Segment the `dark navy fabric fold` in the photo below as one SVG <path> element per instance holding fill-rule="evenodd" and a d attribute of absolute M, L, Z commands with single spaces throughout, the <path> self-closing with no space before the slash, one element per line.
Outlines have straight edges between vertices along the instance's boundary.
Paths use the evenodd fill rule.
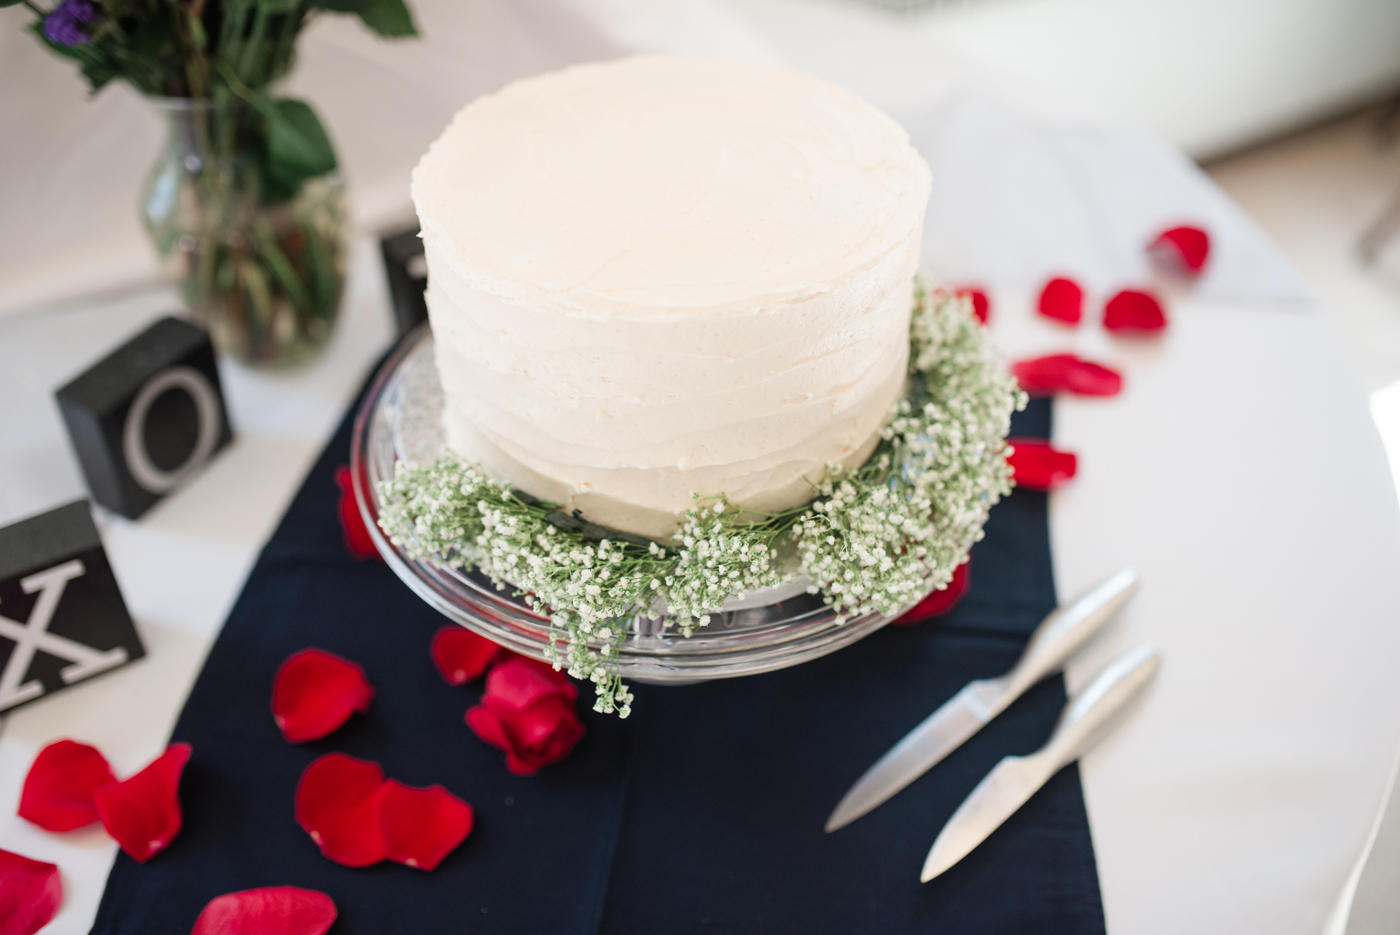
<path fill-rule="evenodd" d="M 186 826 L 172 846 L 143 866 L 119 853 L 92 931 L 101 935 L 186 935 L 207 900 L 223 893 L 260 886 L 292 885 L 325 891 L 340 908 L 332 933 L 493 933 L 646 935 L 699 932 L 736 933 L 1103 933 L 1096 867 L 1076 766 L 1066 768 L 962 863 L 928 885 L 917 882 L 922 861 L 942 823 L 1001 756 L 1032 751 L 1046 740 L 1065 698 L 1060 678 L 1045 680 L 933 770 L 874 812 L 832 835 L 822 834 L 824 820 L 851 782 L 903 734 L 971 679 L 997 675 L 1013 664 L 1031 630 L 1055 603 L 1044 494 L 1019 490 L 994 509 L 985 540 L 974 548 L 970 594 L 948 618 L 908 628 L 889 627 L 831 656 L 775 673 L 681 687 L 636 686 L 635 714 L 626 722 L 584 710 L 587 735 L 570 757 L 527 778 L 508 774 L 499 752 L 478 740 L 462 721 L 482 687 L 450 688 L 431 665 L 428 640 L 444 622 L 381 564 L 349 557 L 336 519 L 334 469 L 348 460 L 349 417 L 318 461 L 258 560 L 194 687 L 172 737 L 195 748 L 181 788 Z M 378 761 L 389 776 L 412 785 L 442 784 L 476 808 L 472 835 L 431 874 L 392 863 L 352 870 L 327 861 L 293 819 L 293 793 L 304 766 L 332 750 Z M 362 663 L 377 692 L 371 710 L 323 740 L 297 746 L 283 742 L 268 710 L 273 674 L 286 656 L 312 645 Z M 1015 435 L 1050 436 L 1050 403 L 1042 399 L 1016 417 Z"/>

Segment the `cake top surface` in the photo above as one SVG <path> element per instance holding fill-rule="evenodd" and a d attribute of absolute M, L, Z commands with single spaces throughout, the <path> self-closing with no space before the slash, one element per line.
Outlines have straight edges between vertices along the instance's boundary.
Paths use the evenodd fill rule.
<path fill-rule="evenodd" d="M 412 191 L 422 227 L 435 255 L 470 286 L 501 297 L 593 316 L 660 316 L 718 310 L 751 311 L 817 295 L 875 264 L 918 232 L 929 189 L 928 168 L 897 123 L 848 92 L 801 74 L 710 59 L 644 56 L 574 67 L 520 81 L 479 99 L 460 111 L 414 170 Z"/>

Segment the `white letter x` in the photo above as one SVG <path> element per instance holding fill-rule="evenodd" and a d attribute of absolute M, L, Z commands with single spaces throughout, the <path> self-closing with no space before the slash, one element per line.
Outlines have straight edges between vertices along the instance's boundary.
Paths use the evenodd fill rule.
<path fill-rule="evenodd" d="M 0 711 L 41 696 L 44 690 L 41 681 L 34 680 L 21 684 L 36 651 L 40 650 L 73 663 L 60 671 L 60 676 L 66 685 L 125 663 L 129 656 L 123 646 L 104 652 L 46 631 L 69 580 L 86 573 L 81 560 L 75 559 L 44 571 L 28 576 L 20 582 L 25 594 L 40 593 L 25 625 L 0 615 L 0 636 L 16 642 L 0 678 Z"/>

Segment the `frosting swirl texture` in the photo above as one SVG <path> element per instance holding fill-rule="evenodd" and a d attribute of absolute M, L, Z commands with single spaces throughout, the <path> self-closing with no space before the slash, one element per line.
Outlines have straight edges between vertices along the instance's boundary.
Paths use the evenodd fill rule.
<path fill-rule="evenodd" d="M 800 74 L 714 60 L 649 56 L 575 67 L 511 84 L 463 109 L 420 162 L 412 182 L 429 268 L 428 302 L 445 396 L 448 445 L 535 496 L 562 502 L 601 524 L 656 537 L 669 535 L 694 493 L 719 494 L 753 510 L 783 509 L 809 500 L 813 479 L 830 463 L 859 463 L 874 446 L 879 426 L 904 386 L 911 288 L 929 183 L 928 169 L 898 125 L 849 93 Z"/>

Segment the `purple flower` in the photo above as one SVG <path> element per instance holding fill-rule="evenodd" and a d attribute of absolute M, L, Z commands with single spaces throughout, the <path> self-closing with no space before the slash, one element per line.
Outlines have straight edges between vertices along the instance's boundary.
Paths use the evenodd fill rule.
<path fill-rule="evenodd" d="M 96 18 L 97 12 L 89 0 L 65 0 L 45 18 L 43 28 L 45 35 L 53 42 L 67 46 L 81 45 L 90 42 L 90 37 L 79 24 L 90 22 Z"/>

